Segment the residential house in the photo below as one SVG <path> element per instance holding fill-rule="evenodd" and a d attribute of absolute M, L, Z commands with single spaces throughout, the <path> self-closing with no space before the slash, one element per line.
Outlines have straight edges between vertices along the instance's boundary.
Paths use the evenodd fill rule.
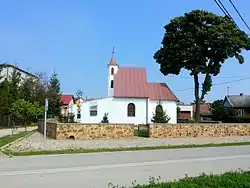
<path fill-rule="evenodd" d="M 235 109 L 237 111 L 238 117 L 243 118 L 250 118 L 250 95 L 243 95 L 243 93 L 240 93 L 240 95 L 229 95 L 225 97 L 224 102 L 224 106 L 226 107 Z"/>
<path fill-rule="evenodd" d="M 178 99 L 166 83 L 153 83 L 147 81 L 146 70 L 145 68 L 128 67 L 122 67 L 117 64 L 113 54 L 108 64 L 107 69 L 108 73 L 107 78 L 107 97 L 102 98 L 100 99 L 84 101 L 80 106 L 80 108 L 74 107 L 73 111 L 78 122 L 87 123 L 100 123 L 105 113 L 108 113 L 108 118 L 110 123 L 122 123 L 145 124 L 150 123 L 157 105 L 161 105 L 163 109 L 170 118 L 169 123 L 173 124 L 177 123 L 177 105 Z"/>
<path fill-rule="evenodd" d="M 179 122 L 187 122 L 193 119 L 193 105 L 189 104 L 185 104 L 181 102 L 179 103 L 178 104 L 179 110 L 178 114 L 178 118 Z"/>
<path fill-rule="evenodd" d="M 200 112 L 201 120 L 206 121 L 206 120 L 208 121 L 212 120 L 212 112 L 211 105 L 208 103 L 201 103 L 200 106 Z M 196 111 L 196 104 L 193 104 L 193 115 L 195 115 Z"/>
<path fill-rule="evenodd" d="M 74 107 L 72 105 L 76 104 L 75 103 L 74 96 L 72 95 L 67 95 L 63 94 L 62 96 L 61 94 L 61 100 L 62 104 L 61 109 L 61 116 L 63 117 L 67 117 L 70 111 L 71 106 L 73 109 Z"/>
<path fill-rule="evenodd" d="M 4 63 L 5 64 L 0 64 L 0 71 L 1 69 L 0 76 L 1 77 L 0 82 L 1 82 L 5 79 L 10 79 L 14 70 L 15 70 L 20 73 L 20 75 L 21 79 L 32 78 L 36 80 L 39 78 L 35 75 L 31 73 L 19 68 L 16 66 L 10 64 Z"/>

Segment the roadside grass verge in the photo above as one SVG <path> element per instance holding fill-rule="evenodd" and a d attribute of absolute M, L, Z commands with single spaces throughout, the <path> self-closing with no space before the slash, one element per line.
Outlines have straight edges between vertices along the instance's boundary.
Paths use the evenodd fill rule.
<path fill-rule="evenodd" d="M 60 154 L 72 154 L 87 153 L 106 152 L 128 151 L 132 151 L 149 150 L 153 150 L 172 149 L 191 148 L 196 148 L 213 147 L 217 147 L 236 146 L 245 146 L 250 145 L 250 142 L 234 142 L 236 143 L 231 143 L 207 144 L 203 144 L 197 145 L 193 144 L 185 145 L 175 145 L 155 146 L 136 147 L 120 148 L 110 148 L 90 149 L 86 149 L 82 148 L 76 149 L 54 150 L 46 150 L 22 151 L 18 152 L 12 151 L 7 148 L 5 150 L 6 154 L 9 154 L 15 156 L 20 156 L 37 155 L 41 155 Z"/>
<path fill-rule="evenodd" d="M 6 145 L 15 141 L 35 131 L 29 131 L 25 132 L 26 131 L 18 133 L 17 134 L 11 135 L 0 137 L 0 148 L 1 148 Z"/>
<path fill-rule="evenodd" d="M 182 179 L 170 182 L 162 182 L 161 183 L 160 178 L 155 179 L 155 178 L 150 177 L 148 185 L 142 185 L 136 184 L 136 181 L 131 184 L 133 185 L 128 188 L 227 188 L 233 188 L 242 187 L 240 188 L 247 187 L 245 188 L 250 187 L 250 171 L 236 171 L 234 172 L 227 172 L 223 174 L 217 175 L 207 175 L 203 174 L 197 177 L 186 177 Z M 113 185 L 111 182 L 108 187 L 115 188 L 125 188 L 127 187 L 117 185 Z"/>

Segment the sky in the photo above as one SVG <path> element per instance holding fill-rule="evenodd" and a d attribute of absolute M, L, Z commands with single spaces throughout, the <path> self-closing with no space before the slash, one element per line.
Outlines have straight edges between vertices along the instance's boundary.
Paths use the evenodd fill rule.
<path fill-rule="evenodd" d="M 219 15 L 224 15 L 213 0 L 191 0 L 187 1 L 181 0 L 172 1 L 160 0 L 150 1 L 136 0 L 74 0 L 70 1 L 64 0 L 24 0 L 20 1 L 14 0 L 0 0 L 0 63 L 6 62 L 17 65 L 24 70 L 34 72 L 43 72 L 50 76 L 54 70 L 60 78 L 62 93 L 67 94 L 74 94 L 79 88 L 83 91 L 85 97 L 107 97 L 107 65 L 111 57 L 114 45 L 116 62 L 121 66 L 132 67 L 145 67 L 147 71 L 147 79 L 151 82 L 163 82 L 168 84 L 171 89 L 182 102 L 189 103 L 194 100 L 193 79 L 186 71 L 182 71 L 180 75 L 163 76 L 159 70 L 159 65 L 153 60 L 153 55 L 161 45 L 164 32 L 164 26 L 173 18 L 195 9 L 201 9 L 210 11 Z M 229 88 L 229 94 L 250 94 L 249 79 L 236 82 L 235 80 L 243 79 L 249 76 L 250 52 L 244 52 L 245 62 L 242 66 L 234 59 L 228 60 L 223 66 L 219 75 L 213 78 L 213 83 L 216 84 L 205 98 L 206 102 L 224 98 Z M 234 2 L 246 21 L 250 26 L 249 0 L 239 0 Z M 222 0 L 231 15 L 242 30 L 249 32 L 237 14 L 227 0 Z M 227 84 L 220 83 L 235 81 Z"/>

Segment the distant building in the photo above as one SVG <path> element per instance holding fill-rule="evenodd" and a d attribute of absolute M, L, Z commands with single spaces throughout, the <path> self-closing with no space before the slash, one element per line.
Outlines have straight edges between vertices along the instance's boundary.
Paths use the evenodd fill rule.
<path fill-rule="evenodd" d="M 194 119 L 194 118 L 196 111 L 196 104 L 187 104 L 179 103 L 178 105 L 179 109 L 178 118 L 179 122 L 187 122 Z M 211 120 L 212 113 L 211 109 L 211 105 L 208 103 L 201 103 L 200 106 L 200 114 L 201 120 L 205 121 L 207 120 Z"/>
<path fill-rule="evenodd" d="M 177 117 L 180 122 L 186 122 L 192 120 L 193 116 L 193 106 L 190 104 L 178 103 L 179 110 L 178 115 L 178 117 Z"/>
<path fill-rule="evenodd" d="M 205 121 L 209 121 L 212 120 L 212 109 L 210 103 L 201 103 L 200 106 L 200 114 L 201 120 Z M 196 104 L 193 104 L 193 113 L 195 116 L 196 110 Z"/>
<path fill-rule="evenodd" d="M 4 63 L 5 64 L 0 64 L 0 71 L 1 69 L 0 75 L 2 78 L 0 80 L 1 83 L 4 79 L 10 79 L 14 70 L 18 71 L 20 73 L 21 79 L 32 78 L 37 79 L 39 78 L 35 75 L 31 73 L 19 68 L 16 66 L 10 64 Z"/>
<path fill-rule="evenodd" d="M 237 112 L 238 117 L 243 118 L 250 118 L 250 95 L 243 95 L 243 93 L 240 93 L 240 95 L 229 95 L 225 97 L 224 102 L 224 106 L 228 108 L 232 108 L 236 110 Z"/>
<path fill-rule="evenodd" d="M 71 105 L 75 104 L 74 96 L 72 95 L 63 95 L 65 94 L 61 95 L 61 100 L 62 104 L 61 109 L 61 116 L 63 117 L 67 117 L 69 113 Z"/>

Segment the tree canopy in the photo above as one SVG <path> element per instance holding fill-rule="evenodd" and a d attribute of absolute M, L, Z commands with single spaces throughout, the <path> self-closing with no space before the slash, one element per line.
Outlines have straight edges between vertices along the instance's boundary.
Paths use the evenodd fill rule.
<path fill-rule="evenodd" d="M 14 70 L 10 75 L 10 77 L 6 78 L 2 77 L 0 84 L 0 126 L 22 125 L 26 125 L 32 122 L 36 122 L 39 118 L 43 117 L 44 105 L 45 98 L 48 94 L 48 79 L 46 75 L 42 73 L 37 73 L 38 79 L 34 79 L 33 77 L 21 77 L 20 72 Z M 58 111 L 61 110 L 59 106 Z M 0 71 L 1 73 L 1 66 Z"/>
<path fill-rule="evenodd" d="M 242 50 L 250 50 L 250 38 L 245 32 L 238 29 L 235 23 L 230 20 L 227 16 L 218 16 L 213 13 L 201 10 L 194 10 L 181 16 L 172 19 L 169 24 L 165 25 L 165 33 L 162 42 L 162 47 L 154 53 L 154 58 L 159 65 L 160 63 L 160 70 L 163 75 L 174 74 L 179 75 L 182 69 L 186 69 L 194 79 L 194 91 L 197 109 L 195 115 L 198 122 L 200 119 L 200 101 L 203 101 L 206 94 L 211 90 L 212 82 L 212 76 L 218 75 L 223 64 L 229 58 L 235 57 L 239 63 L 244 63 L 244 58 L 241 54 Z M 201 89 L 201 94 L 200 91 L 199 75 L 204 73 L 205 77 Z"/>
<path fill-rule="evenodd" d="M 48 86 L 48 90 L 47 95 L 49 103 L 48 113 L 48 117 L 59 117 L 60 115 L 60 108 L 62 103 L 61 100 L 60 82 L 58 78 L 58 75 L 54 72 L 50 78 Z"/>

